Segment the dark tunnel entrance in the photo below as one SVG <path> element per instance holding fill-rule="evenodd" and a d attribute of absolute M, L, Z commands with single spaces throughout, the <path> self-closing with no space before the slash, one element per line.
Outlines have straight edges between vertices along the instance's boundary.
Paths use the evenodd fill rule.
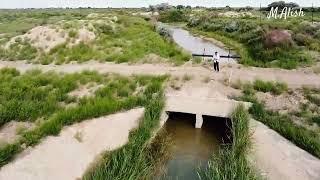
<path fill-rule="evenodd" d="M 161 179 L 179 179 L 192 180 L 198 178 L 197 171 L 198 167 L 206 167 L 208 161 L 212 156 L 213 154 L 217 153 L 222 143 L 231 143 L 231 123 L 230 119 L 208 116 L 203 116 L 203 124 L 201 129 L 195 128 L 196 119 L 196 115 L 194 114 L 175 112 L 168 112 L 169 117 L 164 127 L 166 131 L 167 136 L 169 136 L 171 140 L 171 144 L 168 150 L 171 155 L 164 168 L 166 171 Z"/>

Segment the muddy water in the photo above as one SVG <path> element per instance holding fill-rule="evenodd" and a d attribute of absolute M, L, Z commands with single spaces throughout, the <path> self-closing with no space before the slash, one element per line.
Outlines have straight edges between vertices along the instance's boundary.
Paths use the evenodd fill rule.
<path fill-rule="evenodd" d="M 185 180 L 193 180 L 198 179 L 197 169 L 200 167 L 206 167 L 208 161 L 213 154 L 218 151 L 220 143 L 221 143 L 225 133 L 226 122 L 224 119 L 206 118 L 204 120 L 204 124 L 202 129 L 194 129 L 195 121 L 195 115 L 175 113 L 170 115 L 170 117 L 165 126 L 166 131 L 172 142 L 169 148 L 170 157 L 164 166 L 164 170 L 161 174 L 159 179 L 166 180 L 174 180 L 178 179 Z"/>
<path fill-rule="evenodd" d="M 207 40 L 197 37 L 194 36 L 190 33 L 182 28 L 169 26 L 168 28 L 170 29 L 172 37 L 177 44 L 186 50 L 192 53 L 197 54 L 207 54 L 212 55 L 216 52 L 217 52 L 221 55 L 228 55 L 229 51 L 225 49 L 219 47 Z M 219 61 L 224 62 L 235 63 L 236 61 L 232 59 L 223 58 Z"/>

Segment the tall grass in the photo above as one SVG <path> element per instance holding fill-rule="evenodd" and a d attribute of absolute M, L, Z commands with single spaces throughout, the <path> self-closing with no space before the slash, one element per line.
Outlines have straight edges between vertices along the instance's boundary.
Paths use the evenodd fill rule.
<path fill-rule="evenodd" d="M 259 102 L 255 95 L 255 92 L 250 85 L 249 87 L 243 89 L 243 96 L 239 98 L 242 100 L 248 101 L 253 103 L 249 110 L 250 114 L 252 115 L 254 119 L 259 121 L 263 123 L 280 134 L 299 147 L 303 149 L 317 157 L 320 158 L 320 138 L 319 134 L 302 126 L 300 126 L 294 123 L 289 115 L 290 114 L 280 114 L 279 112 L 275 112 L 267 110 L 266 109 L 264 104 Z"/>
<path fill-rule="evenodd" d="M 105 83 L 107 88 L 103 88 L 97 91 L 95 97 L 80 99 L 79 103 L 76 107 L 68 108 L 62 108 L 48 114 L 48 116 L 45 121 L 35 128 L 29 131 L 22 133 L 22 137 L 12 144 L 10 144 L 0 148 L 0 166 L 4 165 L 14 158 L 15 155 L 23 150 L 23 146 L 33 146 L 39 143 L 43 137 L 50 135 L 58 135 L 61 130 L 64 126 L 73 124 L 84 120 L 114 113 L 123 110 L 128 110 L 138 106 L 146 106 L 148 110 L 144 118 L 149 119 L 147 126 L 153 127 L 158 123 L 154 120 L 158 117 L 157 110 L 163 104 L 162 97 L 162 84 L 166 78 L 166 76 L 153 77 L 147 76 L 137 76 L 130 78 L 119 76 L 104 76 L 97 74 L 88 72 L 84 72 L 87 76 L 76 74 L 62 76 L 63 78 L 53 82 L 64 85 L 67 91 L 69 88 L 74 86 L 77 81 L 73 82 L 74 78 L 79 78 L 82 83 L 90 82 L 94 78 L 100 79 L 101 83 Z M 138 84 L 144 87 L 143 92 L 135 93 L 137 86 Z M 7 69 L 11 74 L 20 75 L 16 70 Z M 122 87 L 127 89 L 126 93 L 118 93 Z M 47 76 L 51 74 L 42 74 L 33 77 L 36 79 L 40 76 Z M 51 85 L 55 84 L 49 81 L 47 85 Z M 22 79 L 29 74 L 21 75 Z M 145 128 L 142 134 L 148 132 Z M 30 90 L 26 89 L 25 93 L 29 93 Z M 57 75 L 50 78 L 56 79 Z M 14 86 L 11 90 L 15 90 Z"/>
<path fill-rule="evenodd" d="M 247 154 L 250 148 L 251 143 L 250 143 L 249 120 L 249 115 L 242 104 L 235 109 L 232 115 L 232 137 L 233 141 L 231 145 L 226 145 L 220 149 L 218 154 L 213 155 L 213 159 L 209 161 L 207 169 L 200 169 L 199 174 L 200 179 L 207 180 L 239 180 L 258 179 L 254 171 L 250 165 L 247 159 Z"/>
<path fill-rule="evenodd" d="M 34 70 L 28 71 L 24 74 L 20 74 L 20 72 L 15 69 L 5 68 L 0 70 L 0 127 L 7 122 L 12 120 L 21 121 L 34 121 L 41 117 L 47 118 L 57 111 L 64 109 L 61 103 L 65 103 L 67 104 L 75 101 L 76 100 L 67 94 L 80 86 L 89 82 L 103 83 L 103 77 L 95 72 L 86 72 L 64 75 L 58 74 L 53 72 L 43 73 L 39 70 Z"/>
<path fill-rule="evenodd" d="M 155 146 L 151 144 L 150 148 L 149 141 L 152 136 L 152 132 L 158 125 L 161 113 L 164 105 L 163 95 L 161 91 L 156 95 L 152 95 L 152 98 L 146 107 L 144 117 L 138 128 L 130 134 L 129 143 L 123 147 L 117 150 L 111 152 L 107 152 L 99 163 L 86 173 L 83 179 L 88 180 L 110 179 L 117 180 L 121 180 L 126 179 L 128 180 L 145 179 L 151 178 L 157 167 L 159 160 L 163 158 L 163 156 L 166 152 L 162 150 L 164 144 L 162 144 Z M 156 87 L 156 89 L 160 90 L 159 86 Z"/>
<path fill-rule="evenodd" d="M 241 89 L 243 93 L 243 96 L 240 97 L 241 100 L 251 102 L 256 102 L 257 100 L 256 96 L 255 95 L 256 91 L 264 92 L 265 93 L 269 92 L 273 94 L 274 95 L 279 95 L 288 91 L 288 85 L 285 83 L 281 82 L 265 81 L 257 79 L 253 83 L 247 82 L 244 83 L 240 81 L 236 82 L 233 86 L 235 88 Z"/>
<path fill-rule="evenodd" d="M 282 115 L 277 112 L 267 111 L 262 103 L 255 102 L 252 106 L 249 111 L 255 119 L 263 123 L 283 136 L 301 148 L 312 154 L 320 159 L 320 136 L 319 134 L 305 128 L 297 125 L 292 122 L 289 116 L 285 115 Z"/>
<path fill-rule="evenodd" d="M 280 82 L 265 81 L 259 80 L 255 80 L 253 83 L 253 88 L 258 91 L 265 92 L 270 92 L 277 95 L 282 94 L 282 93 L 287 91 L 288 89 L 288 88 L 287 84 Z"/>

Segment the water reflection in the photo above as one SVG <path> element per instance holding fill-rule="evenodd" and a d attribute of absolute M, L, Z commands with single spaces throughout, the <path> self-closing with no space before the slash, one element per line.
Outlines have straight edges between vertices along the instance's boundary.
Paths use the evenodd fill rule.
<path fill-rule="evenodd" d="M 169 30 L 170 29 L 173 38 L 176 43 L 183 48 L 188 51 L 195 54 L 203 54 L 205 48 L 205 54 L 209 54 L 212 55 L 216 52 L 217 52 L 221 55 L 228 55 L 229 51 L 225 49 L 221 48 L 217 46 L 211 42 L 201 38 L 197 37 L 194 36 L 187 31 L 181 28 L 168 26 Z M 236 61 L 232 59 L 222 58 L 220 62 L 224 62 L 235 63 Z"/>
<path fill-rule="evenodd" d="M 213 153 L 217 152 L 222 141 L 223 135 L 227 132 L 225 131 L 226 125 L 226 119 L 217 118 L 211 119 L 205 118 L 204 124 L 202 129 L 195 129 L 195 115 L 179 113 L 173 113 L 170 117 L 165 126 L 166 131 L 172 140 L 172 144 L 169 149 L 170 154 L 171 152 L 171 157 L 165 165 L 165 170 L 164 174 L 158 179 L 173 180 L 179 179 L 186 180 L 191 180 L 198 179 L 197 170 L 200 167 L 206 167 L 209 160 Z"/>

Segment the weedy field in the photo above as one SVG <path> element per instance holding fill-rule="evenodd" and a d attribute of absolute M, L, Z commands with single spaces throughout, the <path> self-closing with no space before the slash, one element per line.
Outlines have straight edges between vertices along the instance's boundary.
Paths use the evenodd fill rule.
<path fill-rule="evenodd" d="M 110 74 L 102 75 L 95 72 L 86 71 L 81 73 L 69 74 L 59 74 L 52 72 L 42 73 L 39 69 L 21 74 L 16 69 L 1 69 L 1 84 L 0 88 L 1 94 L 1 110 L 0 112 L 2 121 L 1 125 L 11 120 L 35 122 L 34 128 L 23 131 L 14 143 L 5 144 L 1 145 L 0 152 L 0 165 L 2 166 L 8 163 L 14 156 L 28 147 L 36 145 L 45 137 L 51 135 L 58 135 L 63 127 L 69 125 L 88 119 L 110 114 L 124 110 L 128 110 L 139 106 L 146 107 L 145 117 L 136 133 L 139 141 L 129 141 L 140 149 L 151 136 L 152 129 L 156 128 L 163 105 L 162 94 L 163 83 L 167 77 L 163 76 L 156 77 L 142 76 L 125 77 L 114 74 Z M 78 89 L 85 89 L 84 86 L 95 90 L 84 96 L 73 96 Z"/>
<path fill-rule="evenodd" d="M 4 60 L 27 60 L 32 63 L 50 64 L 51 63 L 60 64 L 72 61 L 82 62 L 90 60 L 109 61 L 120 63 L 125 62 L 134 63 L 139 61 L 146 62 L 150 59 L 155 63 L 163 62 L 165 63 L 182 64 L 190 59 L 190 55 L 182 50 L 174 43 L 168 39 L 163 38 L 156 30 L 155 25 L 151 23 L 148 19 L 138 16 L 134 16 L 132 11 L 92 10 L 52 10 L 46 11 L 36 10 L 14 11 L 4 10 L 0 12 L 0 18 L 3 22 L 0 26 L 1 41 L 0 58 Z"/>

